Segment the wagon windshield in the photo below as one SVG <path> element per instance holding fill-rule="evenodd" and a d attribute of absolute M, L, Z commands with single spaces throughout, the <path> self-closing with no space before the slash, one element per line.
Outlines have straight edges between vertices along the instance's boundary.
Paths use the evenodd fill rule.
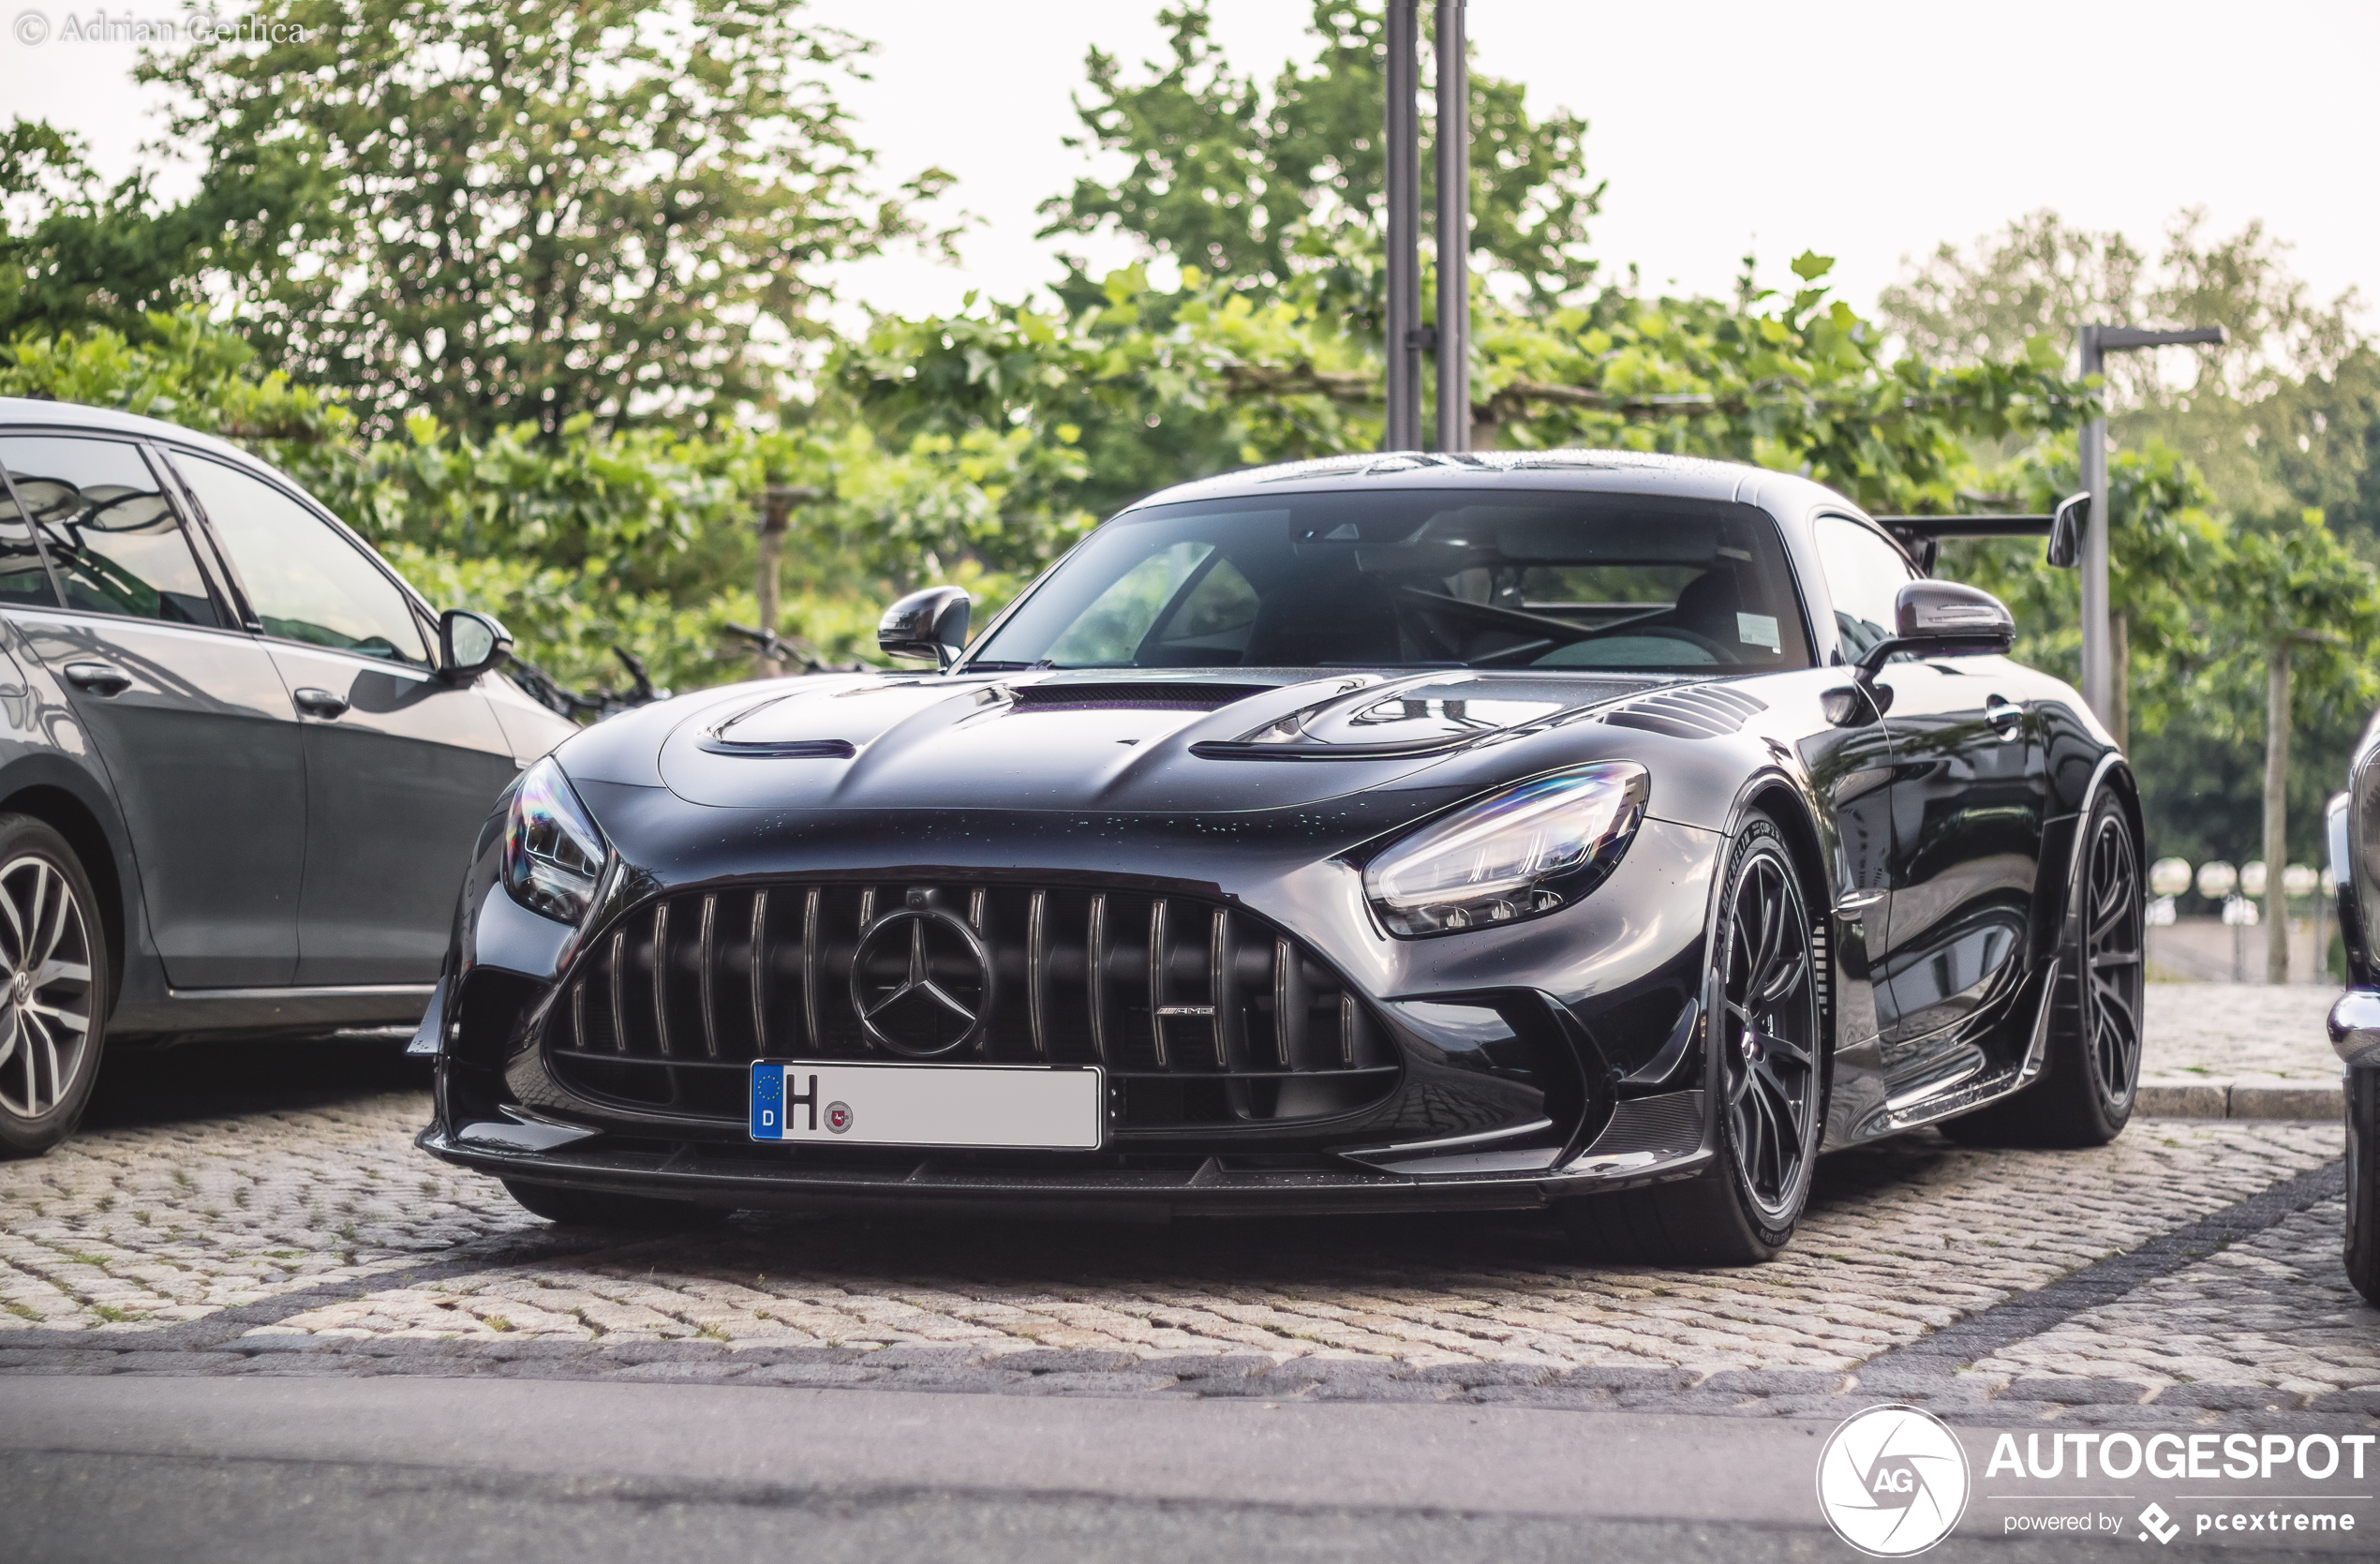
<path fill-rule="evenodd" d="M 1809 640 L 1775 522 L 1752 505 L 1636 496 L 1410 490 L 1178 503 L 1127 514 L 1103 525 L 1064 559 L 969 658 L 974 668 L 1394 667 L 1595 668 L 1665 672 L 1771 671 L 1811 666 Z"/>

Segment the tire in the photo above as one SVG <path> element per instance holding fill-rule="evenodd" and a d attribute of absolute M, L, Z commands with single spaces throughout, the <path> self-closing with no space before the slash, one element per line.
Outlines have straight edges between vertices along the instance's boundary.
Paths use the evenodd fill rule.
<path fill-rule="evenodd" d="M 2143 1035 L 2146 936 L 2141 855 L 2120 800 L 2103 792 L 2087 816 L 2060 940 L 2042 1075 L 2030 1085 L 1973 1113 L 1942 1123 L 1942 1132 L 1962 1144 L 2073 1148 L 2106 1145 L 2125 1128 L 2136 1099 Z"/>
<path fill-rule="evenodd" d="M 1710 1080 L 1718 1104 L 1719 1156 L 1692 1180 L 1568 1202 L 1556 1212 L 1576 1240 L 1595 1259 L 1657 1264 L 1750 1264 L 1771 1260 L 1789 1244 L 1808 1196 L 1832 1070 L 1820 996 L 1820 950 L 1806 888 L 1782 835 L 1769 816 L 1749 815 L 1731 851 L 1705 975 L 1703 1001 Z"/>
<path fill-rule="evenodd" d="M 507 1193 L 530 1213 L 562 1226 L 636 1230 L 693 1230 L 717 1225 L 732 1214 L 728 1210 L 691 1202 L 502 1179 Z"/>
<path fill-rule="evenodd" d="M 2349 1281 L 2367 1303 L 2380 1307 L 2380 1066 L 2362 1066 L 2347 1070 L 2345 1080 L 2347 1142 L 2345 1164 L 2346 1184 L 2346 1225 L 2343 1259 Z"/>
<path fill-rule="evenodd" d="M 109 950 L 93 886 L 74 851 L 56 830 L 28 815 L 0 814 L 0 983 L 7 985 L 0 1002 L 0 1156 L 38 1156 L 68 1138 L 83 1116 L 98 1073 L 111 1000 Z"/>

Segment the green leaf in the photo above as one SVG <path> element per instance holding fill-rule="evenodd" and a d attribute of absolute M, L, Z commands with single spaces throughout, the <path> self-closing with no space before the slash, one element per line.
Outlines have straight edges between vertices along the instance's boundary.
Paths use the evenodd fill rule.
<path fill-rule="evenodd" d="M 1813 281 L 1828 273 L 1834 266 L 1836 258 L 1819 255 L 1813 250 L 1807 250 L 1791 261 L 1791 268 L 1796 276 L 1807 282 Z"/>

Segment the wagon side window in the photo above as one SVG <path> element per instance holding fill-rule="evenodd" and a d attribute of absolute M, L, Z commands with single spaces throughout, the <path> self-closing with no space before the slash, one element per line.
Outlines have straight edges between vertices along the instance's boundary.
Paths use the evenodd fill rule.
<path fill-rule="evenodd" d="M 1819 556 L 1824 568 L 1843 657 L 1851 662 L 1894 633 L 1897 594 L 1901 586 L 1916 578 L 1916 573 L 1902 552 L 1879 533 L 1844 516 L 1821 515 L 1816 527 Z"/>
<path fill-rule="evenodd" d="M 216 628 L 221 621 L 212 595 L 172 507 L 138 447 L 124 441 L 68 437 L 13 436 L 0 441 L 0 461 L 7 468 L 9 491 L 36 530 L 63 587 L 67 608 Z M 8 529 L 0 529 L 10 602 L 38 603 L 49 599 L 48 583 L 38 573 L 38 561 Z"/>

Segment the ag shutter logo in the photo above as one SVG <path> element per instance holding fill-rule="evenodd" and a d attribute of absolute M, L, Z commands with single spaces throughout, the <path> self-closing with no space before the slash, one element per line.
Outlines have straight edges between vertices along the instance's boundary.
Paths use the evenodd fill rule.
<path fill-rule="evenodd" d="M 1830 1437 L 1820 1455 L 1816 1485 L 1821 1508 L 1837 1534 L 1857 1550 L 1877 1557 L 1904 1557 L 1926 1551 L 1951 1531 L 1963 1512 L 1971 1490 L 1968 1461 L 1954 1433 L 1938 1419 L 1911 1406 L 1889 1405 L 1870 1408 L 1844 1422 Z"/>

